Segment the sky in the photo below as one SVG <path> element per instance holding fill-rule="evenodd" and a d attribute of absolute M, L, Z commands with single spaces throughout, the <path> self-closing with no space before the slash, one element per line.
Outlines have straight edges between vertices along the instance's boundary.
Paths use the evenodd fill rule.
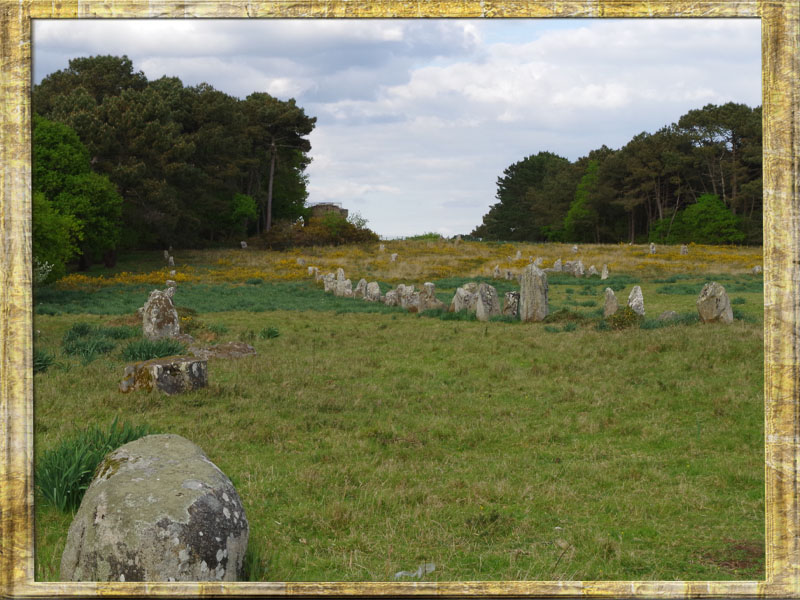
<path fill-rule="evenodd" d="M 760 20 L 756 19 L 490 19 L 194 20 L 35 20 L 33 30 L 33 82 L 67 66 L 70 58 L 100 55 L 127 55 L 149 79 L 178 76 L 186 86 L 204 83 L 241 99 L 254 92 L 266 92 L 283 100 L 293 98 L 318 122 L 310 138 L 309 203 L 335 202 L 367 219 L 367 226 L 386 239 L 433 232 L 448 236 L 472 232 L 496 200 L 497 179 L 509 165 L 544 150 L 575 160 L 604 145 L 618 149 L 638 133 L 654 131 L 677 120 L 690 109 L 733 101 L 755 107 L 761 104 Z"/>

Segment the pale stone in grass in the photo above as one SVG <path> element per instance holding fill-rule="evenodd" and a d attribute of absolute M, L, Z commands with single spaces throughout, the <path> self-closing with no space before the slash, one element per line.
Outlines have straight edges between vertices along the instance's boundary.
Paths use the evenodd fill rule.
<path fill-rule="evenodd" d="M 496 265 L 493 271 L 493 278 L 497 279 L 501 278 L 501 270 L 499 265 Z"/>
<path fill-rule="evenodd" d="M 356 299 L 363 299 L 365 295 L 367 283 L 366 279 L 361 278 L 353 291 L 353 297 Z"/>
<path fill-rule="evenodd" d="M 515 260 L 519 260 L 522 258 L 522 254 L 521 251 L 518 250 L 516 253 L 515 258 Z"/>
<path fill-rule="evenodd" d="M 704 323 L 713 322 L 718 322 L 729 324 L 733 322 L 733 317 L 732 308 L 727 294 L 723 286 L 715 282 L 711 282 L 704 285 L 696 302 L 697 307 L 700 318 Z"/>
<path fill-rule="evenodd" d="M 336 272 L 336 281 L 339 282 L 343 282 L 346 278 L 343 268 L 338 268 Z"/>
<path fill-rule="evenodd" d="M 380 293 L 380 288 L 378 283 L 373 281 L 368 283 L 365 291 L 364 300 L 377 302 L 380 301 L 381 294 Z"/>
<path fill-rule="evenodd" d="M 543 263 L 543 258 L 541 257 L 537 257 L 533 262 L 533 264 L 540 269 Z"/>
<path fill-rule="evenodd" d="M 387 306 L 398 306 L 400 302 L 399 303 L 399 298 L 398 294 L 396 290 L 388 290 L 384 298 L 384 304 Z"/>
<path fill-rule="evenodd" d="M 396 253 L 392 253 L 390 257 L 390 261 L 392 262 L 396 262 L 398 257 L 398 254 Z"/>
<path fill-rule="evenodd" d="M 119 390 L 124 393 L 137 390 L 143 390 L 147 391 L 157 389 L 168 395 L 177 394 L 207 386 L 207 361 L 201 358 L 182 356 L 173 356 L 134 363 L 125 367 L 123 378 L 119 385 Z"/>
<path fill-rule="evenodd" d="M 308 266 L 307 268 L 307 272 L 308 276 L 313 276 L 315 273 L 317 269 L 317 268 L 312 266 Z"/>
<path fill-rule="evenodd" d="M 454 244 L 457 245 L 461 243 L 462 241 L 462 237 L 461 235 L 457 235 L 454 239 Z"/>
<path fill-rule="evenodd" d="M 654 243 L 650 243 L 649 249 L 649 253 L 652 255 L 656 254 L 656 246 Z"/>
<path fill-rule="evenodd" d="M 584 266 L 581 260 L 575 261 L 566 261 L 563 268 L 564 272 L 567 272 L 571 274 L 576 277 L 583 277 L 584 273 Z"/>
<path fill-rule="evenodd" d="M 346 279 L 342 281 L 337 280 L 334 291 L 334 295 L 338 297 L 352 298 L 353 296 L 352 284 L 350 279 Z"/>
<path fill-rule="evenodd" d="M 332 273 L 328 273 L 323 277 L 324 293 L 331 293 L 335 291 L 336 285 L 336 276 Z"/>
<path fill-rule="evenodd" d="M 65 581 L 162 581 L 236 581 L 241 577 L 249 534 L 249 527 L 242 502 L 230 479 L 192 442 L 173 433 L 146 436 L 122 446 L 107 455 L 98 467 L 70 527 L 61 561 L 60 580 Z"/>
<path fill-rule="evenodd" d="M 534 265 L 528 265 L 522 272 L 520 280 L 519 305 L 518 311 L 520 318 L 523 322 L 533 322 L 543 320 L 547 315 L 549 311 L 548 298 L 548 287 L 547 276 L 545 272 Z"/>
<path fill-rule="evenodd" d="M 658 318 L 658 321 L 669 321 L 677 319 L 678 315 L 675 311 L 668 310 L 661 313 Z"/>
<path fill-rule="evenodd" d="M 171 277 L 175 277 L 176 275 L 176 271 L 171 269 L 169 273 Z"/>
<path fill-rule="evenodd" d="M 211 358 L 230 359 L 236 359 L 256 355 L 257 353 L 253 346 L 241 341 L 231 341 L 216 345 L 205 347 L 190 347 L 189 352 L 196 357 L 206 360 Z"/>
<path fill-rule="evenodd" d="M 164 258 L 167 262 L 169 259 L 169 257 L 170 255 L 168 250 L 164 250 Z"/>
<path fill-rule="evenodd" d="M 456 289 L 456 291 L 450 305 L 450 312 L 459 312 L 463 310 L 470 312 L 474 312 L 476 307 L 477 299 L 477 290 L 478 288 L 477 283 L 472 282 Z M 474 287 L 474 292 L 472 289 L 468 289 L 467 286 Z"/>
<path fill-rule="evenodd" d="M 384 252 L 385 250 L 385 244 L 380 244 L 379 246 L 379 250 L 380 252 Z"/>
<path fill-rule="evenodd" d="M 241 249 L 247 249 L 247 242 L 245 241 L 240 241 Z"/>
<path fill-rule="evenodd" d="M 174 260 L 173 256 L 169 256 L 168 261 L 168 266 L 173 267 L 175 266 Z"/>
<path fill-rule="evenodd" d="M 594 265 L 591 265 L 586 273 L 587 277 L 596 276 L 599 274 L 597 270 Z"/>
<path fill-rule="evenodd" d="M 505 278 L 507 280 L 513 280 L 515 277 L 514 272 L 510 270 L 505 270 L 505 274 L 504 272 Z"/>
<path fill-rule="evenodd" d="M 755 275 L 758 274 L 762 273 L 762 267 L 759 265 L 757 265 L 752 268 L 751 273 Z"/>
<path fill-rule="evenodd" d="M 688 255 L 688 246 L 684 244 L 682 244 L 680 250 L 680 255 Z"/>
<path fill-rule="evenodd" d="M 643 297 L 641 287 L 637 285 L 633 287 L 628 299 L 628 306 L 637 314 L 641 316 L 645 316 L 645 311 Z"/>
<path fill-rule="evenodd" d="M 421 312 L 427 310 L 438 309 L 442 309 L 446 308 L 445 304 L 436 297 L 435 292 L 435 285 L 429 281 L 423 284 L 423 288 L 419 293 L 419 311 Z"/>
<path fill-rule="evenodd" d="M 554 272 L 562 272 L 563 270 L 561 258 L 560 258 L 555 261 L 553 266 L 552 268 Z"/>
<path fill-rule="evenodd" d="M 578 249 L 577 245 L 573 245 L 572 250 L 573 253 L 578 253 Z"/>
<path fill-rule="evenodd" d="M 616 313 L 619 307 L 618 301 L 613 290 L 610 288 L 606 288 L 604 294 L 604 302 L 603 317 L 606 318 Z"/>
<path fill-rule="evenodd" d="M 520 293 L 516 291 L 510 291 L 505 293 L 504 298 L 504 305 L 502 311 L 503 315 L 517 318 L 519 313 L 519 305 Z"/>
<path fill-rule="evenodd" d="M 152 340 L 167 337 L 172 337 L 180 332 L 179 317 L 171 299 L 175 288 L 169 288 L 165 291 L 157 290 L 152 291 L 142 310 L 143 328 L 143 333 L 146 338 Z"/>
<path fill-rule="evenodd" d="M 475 314 L 479 321 L 488 321 L 492 316 L 501 315 L 501 310 L 496 289 L 488 284 L 481 283 L 478 289 L 477 298 L 475 306 Z"/>
<path fill-rule="evenodd" d="M 606 280 L 609 276 L 609 274 L 607 264 L 604 264 L 602 268 L 601 275 L 601 280 Z"/>
<path fill-rule="evenodd" d="M 300 257 L 296 259 L 296 263 L 300 266 L 305 266 L 306 264 L 306 262 L 304 258 Z"/>

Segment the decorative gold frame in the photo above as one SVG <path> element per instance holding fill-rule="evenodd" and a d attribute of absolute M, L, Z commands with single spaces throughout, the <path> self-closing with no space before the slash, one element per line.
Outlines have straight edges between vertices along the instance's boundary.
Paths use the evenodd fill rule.
<path fill-rule="evenodd" d="M 798 285 L 800 281 L 800 102 L 800 54 L 800 4 L 796 0 L 686 1 L 580 0 L 558 1 L 532 0 L 147 0 L 0 0 L 0 245 L 0 537 L 0 587 L 3 597 L 166 596 L 491 596 L 715 598 L 800 598 L 800 507 L 798 503 L 798 475 L 800 467 L 800 331 Z M 283 583 L 47 583 L 34 581 L 33 540 L 33 424 L 31 266 L 31 153 L 30 149 L 31 23 L 32 18 L 127 18 L 315 17 L 446 17 L 479 18 L 522 17 L 760 17 L 762 26 L 764 216 L 766 580 L 738 582 L 614 581 Z"/>

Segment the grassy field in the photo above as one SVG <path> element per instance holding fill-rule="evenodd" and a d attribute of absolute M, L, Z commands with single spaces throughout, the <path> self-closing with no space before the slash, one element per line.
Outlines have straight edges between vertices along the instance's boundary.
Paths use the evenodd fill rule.
<path fill-rule="evenodd" d="M 341 265 L 351 279 L 379 280 L 384 291 L 398 283 L 436 282 L 440 298 L 448 303 L 456 286 L 468 280 L 487 280 L 495 264 L 519 270 L 532 257 L 573 259 L 567 247 L 433 242 L 388 242 L 385 254 L 375 247 L 324 249 L 287 253 L 227 251 L 175 252 L 179 285 L 175 296 L 186 330 L 205 341 L 246 340 L 259 355 L 235 361 L 209 361 L 209 388 L 174 397 L 151 393 L 119 394 L 126 339 L 95 359 L 64 354 L 63 335 L 77 323 L 117 327 L 138 324 L 132 313 L 167 276 L 160 252 L 129 256 L 113 271 L 100 269 L 36 291 L 35 347 L 56 359 L 47 371 L 35 374 L 35 452 L 38 457 L 90 423 L 105 427 L 114 419 L 182 435 L 197 443 L 232 480 L 242 498 L 250 525 L 250 579 L 294 581 L 392 581 L 397 571 L 415 571 L 422 562 L 436 564 L 424 580 L 669 580 L 760 579 L 764 569 L 763 336 L 762 278 L 748 273 L 761 259 L 760 250 L 692 246 L 688 257 L 668 247 L 651 257 L 642 246 L 587 246 L 579 254 L 586 266 L 608 264 L 613 277 L 606 281 L 550 275 L 551 318 L 544 323 L 479 322 L 446 314 L 412 315 L 400 309 L 326 295 L 307 276 L 299 257 L 327 272 Z M 36 494 L 36 579 L 55 580 L 71 516 L 50 506 Z M 642 285 L 648 319 L 639 327 L 615 331 L 602 326 L 602 290 L 612 286 L 623 306 L 632 285 Z M 736 320 L 729 326 L 697 324 L 695 300 L 704 282 L 722 282 L 732 299 Z M 681 323 L 665 327 L 654 319 L 665 309 L 680 313 Z M 516 288 L 515 282 L 494 281 L 500 292 Z M 400 263 L 389 263 L 390 252 L 399 252 Z M 519 248 L 525 258 L 509 262 Z"/>

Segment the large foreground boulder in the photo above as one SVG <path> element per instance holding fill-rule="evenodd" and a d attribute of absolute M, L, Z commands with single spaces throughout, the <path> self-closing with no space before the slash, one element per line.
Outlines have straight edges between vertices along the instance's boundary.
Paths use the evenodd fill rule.
<path fill-rule="evenodd" d="M 200 448 L 181 436 L 166 434 L 148 436 L 124 445 L 109 454 L 99 466 L 70 527 L 61 562 L 60 579 L 66 581 L 236 581 L 241 572 L 249 534 L 249 527 L 241 501 L 229 478 L 209 460 Z"/>
<path fill-rule="evenodd" d="M 704 323 L 713 322 L 719 322 L 728 324 L 733 322 L 733 314 L 731 305 L 725 289 L 723 286 L 715 282 L 705 284 L 696 302 L 697 307 L 700 318 Z"/>
<path fill-rule="evenodd" d="M 157 389 L 169 395 L 176 394 L 205 387 L 208 385 L 207 360 L 188 356 L 173 356 L 171 357 L 153 359 L 132 364 L 125 367 L 124 375 L 119 387 L 121 392 L 128 392 L 138 390 L 150 390 Z"/>

